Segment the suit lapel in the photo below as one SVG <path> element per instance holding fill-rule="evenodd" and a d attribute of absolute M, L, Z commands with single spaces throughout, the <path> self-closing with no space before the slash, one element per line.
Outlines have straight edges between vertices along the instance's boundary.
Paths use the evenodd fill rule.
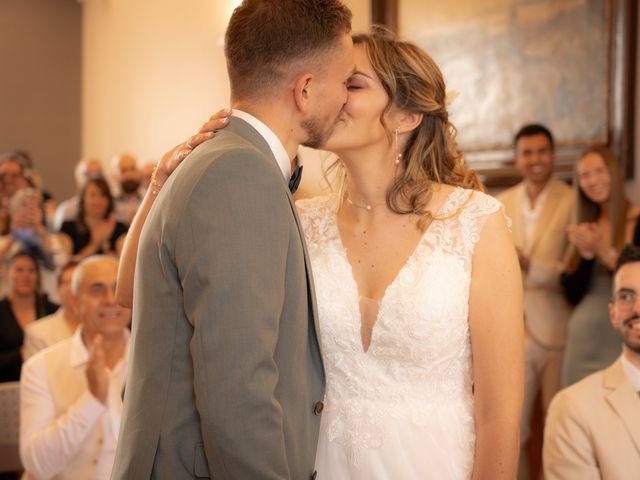
<path fill-rule="evenodd" d="M 620 359 L 604 371 L 604 387 L 611 391 L 606 397 L 607 401 L 620 418 L 627 430 L 639 454 L 640 454 L 640 397 L 626 378 Z"/>
<path fill-rule="evenodd" d="M 283 180 L 282 184 L 286 194 L 296 225 L 302 243 L 307 283 L 307 293 L 313 325 L 316 342 L 319 349 L 318 335 L 319 329 L 317 308 L 311 264 L 301 223 L 297 213 L 294 200 L 289 191 L 288 182 L 284 178 L 271 149 L 265 139 L 248 123 L 241 119 L 231 116 L 229 124 L 226 129 L 239 135 L 250 142 L 265 155 Z"/>
<path fill-rule="evenodd" d="M 301 240 L 303 248 L 305 265 L 309 291 L 309 297 L 313 318 L 314 326 L 316 333 L 316 337 L 319 330 L 317 308 L 314 283 L 313 278 L 310 259 L 308 253 L 304 233 L 302 227 L 292 195 L 287 193 L 288 198 Z"/>

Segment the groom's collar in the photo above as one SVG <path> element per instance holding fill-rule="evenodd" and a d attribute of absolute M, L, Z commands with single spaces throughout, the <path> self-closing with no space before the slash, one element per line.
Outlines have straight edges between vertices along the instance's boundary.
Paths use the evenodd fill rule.
<path fill-rule="evenodd" d="M 289 181 L 291 174 L 291 162 L 285 149 L 282 143 L 273 131 L 265 124 L 260 120 L 248 113 L 234 108 L 231 115 L 238 118 L 242 119 L 250 125 L 262 136 L 269 146 L 286 181 Z"/>

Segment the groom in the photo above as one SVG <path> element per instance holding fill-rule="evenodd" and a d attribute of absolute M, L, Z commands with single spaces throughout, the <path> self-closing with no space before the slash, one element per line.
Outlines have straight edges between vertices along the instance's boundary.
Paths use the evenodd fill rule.
<path fill-rule="evenodd" d="M 228 128 L 195 150 L 191 159 L 180 166 L 162 188 L 141 234 L 136 271 L 132 344 L 122 424 L 112 479 L 294 479 L 315 478 L 313 467 L 322 402 L 324 378 L 315 326 L 317 318 L 310 266 L 288 183 L 299 143 L 318 148 L 328 136 L 347 98 L 346 81 L 354 67 L 350 27 L 351 12 L 338 0 L 245 0 L 234 12 L 226 32 L 225 45 L 233 112 Z"/>

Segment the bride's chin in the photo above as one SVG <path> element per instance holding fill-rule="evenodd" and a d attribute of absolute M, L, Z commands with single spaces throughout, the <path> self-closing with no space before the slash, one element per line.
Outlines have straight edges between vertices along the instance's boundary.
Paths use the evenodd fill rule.
<path fill-rule="evenodd" d="M 324 150 L 330 151 L 339 155 L 339 152 L 349 148 L 349 140 L 348 135 L 344 136 L 342 132 L 334 132 L 328 139 L 323 147 Z"/>
<path fill-rule="evenodd" d="M 324 150 L 333 153 L 339 157 L 341 157 L 341 153 L 345 150 L 343 145 L 338 142 L 333 142 L 330 138 L 322 148 Z"/>

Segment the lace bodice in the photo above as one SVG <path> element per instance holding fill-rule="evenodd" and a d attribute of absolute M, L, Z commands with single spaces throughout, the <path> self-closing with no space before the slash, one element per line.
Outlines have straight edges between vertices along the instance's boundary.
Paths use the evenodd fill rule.
<path fill-rule="evenodd" d="M 381 299 L 369 349 L 365 352 L 362 348 L 358 289 L 338 231 L 335 198 L 321 197 L 299 202 L 298 206 L 314 274 L 320 325 L 319 335 L 327 379 L 325 412 L 332 412 L 327 428 L 329 439 L 344 445 L 351 460 L 357 464 L 360 451 L 381 446 L 387 435 L 387 418 L 401 419 L 419 425 L 425 424 L 439 407 L 459 406 L 467 430 L 473 433 L 471 358 L 468 318 L 468 305 L 473 251 L 486 217 L 501 208 L 499 202 L 483 193 L 457 188 L 449 196 L 432 222 L 415 249 Z M 475 434 L 469 434 L 468 442 L 475 442 Z"/>

